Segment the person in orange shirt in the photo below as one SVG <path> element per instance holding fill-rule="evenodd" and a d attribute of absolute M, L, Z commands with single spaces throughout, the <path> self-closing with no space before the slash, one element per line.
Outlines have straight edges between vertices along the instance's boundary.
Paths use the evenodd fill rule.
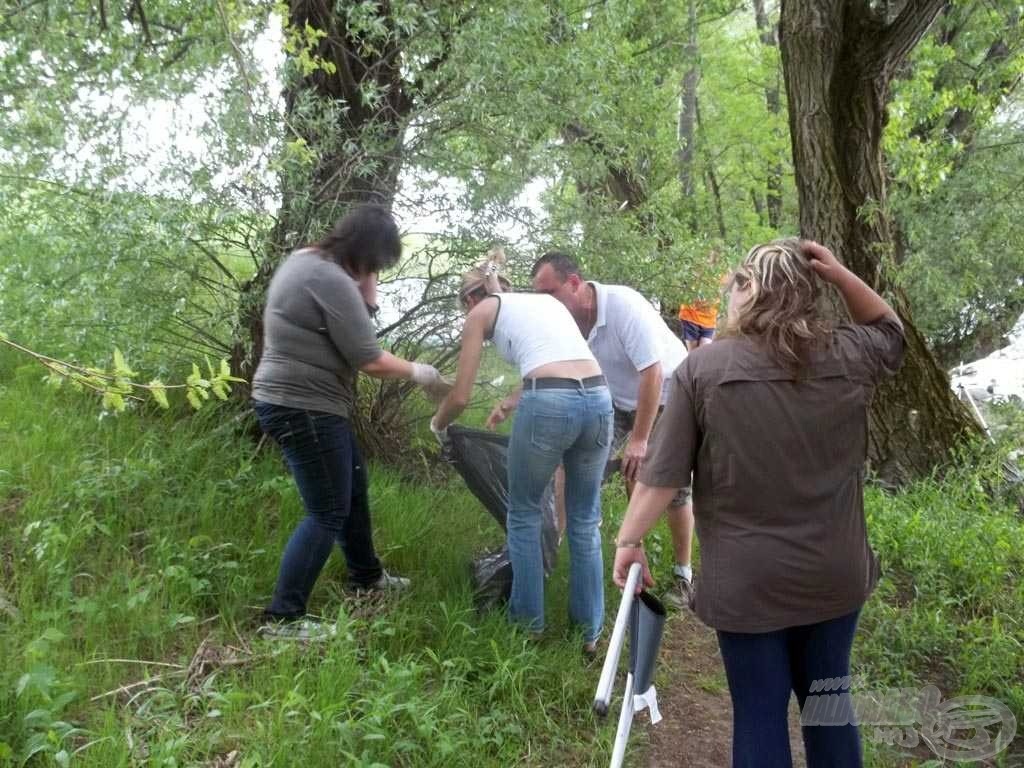
<path fill-rule="evenodd" d="M 719 303 L 716 301 L 698 300 L 690 304 L 685 304 L 680 307 L 678 316 L 681 324 L 681 336 L 689 352 L 701 345 L 708 344 L 712 342 L 717 322 L 718 309 Z"/>
<path fill-rule="evenodd" d="M 688 352 L 693 350 L 702 345 L 710 344 L 714 336 L 718 317 L 719 301 L 702 298 L 698 298 L 689 304 L 684 304 L 679 308 L 678 317 L 680 321 L 680 335 L 686 346 Z M 726 272 L 720 278 L 720 286 L 724 290 L 729 281 L 730 273 Z M 712 269 L 715 264 L 720 264 L 718 251 L 713 251 L 711 257 Z"/>

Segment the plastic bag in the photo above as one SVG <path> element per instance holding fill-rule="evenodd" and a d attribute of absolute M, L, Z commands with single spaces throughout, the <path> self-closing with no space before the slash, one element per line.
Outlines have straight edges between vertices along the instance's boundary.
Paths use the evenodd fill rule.
<path fill-rule="evenodd" d="M 448 429 L 448 439 L 442 455 L 458 472 L 472 493 L 501 527 L 506 530 L 508 499 L 507 468 L 508 436 L 488 431 L 452 425 Z M 475 604 L 481 609 L 491 608 L 508 599 L 511 590 L 512 572 L 506 546 L 499 550 L 484 553 L 472 562 L 472 571 Z M 541 502 L 542 514 L 542 555 L 545 574 L 549 575 L 556 566 L 560 535 L 554 497 L 554 481 L 548 485 Z"/>

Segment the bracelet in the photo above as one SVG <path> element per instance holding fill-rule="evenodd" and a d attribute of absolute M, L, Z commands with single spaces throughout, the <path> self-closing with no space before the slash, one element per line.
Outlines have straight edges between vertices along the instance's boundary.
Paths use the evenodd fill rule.
<path fill-rule="evenodd" d="M 633 541 L 625 541 L 616 539 L 614 543 L 615 543 L 616 548 L 622 548 L 643 549 L 643 540 Z"/>

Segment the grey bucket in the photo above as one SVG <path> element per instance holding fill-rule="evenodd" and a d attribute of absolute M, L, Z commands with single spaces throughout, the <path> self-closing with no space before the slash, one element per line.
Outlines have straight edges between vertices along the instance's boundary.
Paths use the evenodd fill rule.
<path fill-rule="evenodd" d="M 640 593 L 633 602 L 630 629 L 629 649 L 630 653 L 630 670 L 634 679 L 634 691 L 642 693 L 648 690 L 652 682 L 654 667 L 660 645 L 666 618 L 666 609 L 660 601 L 646 591 Z"/>

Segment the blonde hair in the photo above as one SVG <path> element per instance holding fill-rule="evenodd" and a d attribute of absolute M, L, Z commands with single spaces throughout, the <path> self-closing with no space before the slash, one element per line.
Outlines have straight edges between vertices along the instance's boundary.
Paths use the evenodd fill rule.
<path fill-rule="evenodd" d="M 799 239 L 791 237 L 752 247 L 733 275 L 730 285 L 735 284 L 742 288 L 749 286 L 749 298 L 730 315 L 725 330 L 726 335 L 755 337 L 762 341 L 779 364 L 788 369 L 797 377 L 812 350 L 821 345 L 830 333 L 830 326 L 822 314 L 819 302 L 821 284 L 803 252 Z"/>
<path fill-rule="evenodd" d="M 510 286 L 509 281 L 500 275 L 500 269 L 506 262 L 506 257 L 502 247 L 498 246 L 489 250 L 486 261 L 462 274 L 462 284 L 459 294 L 459 302 L 464 306 L 469 296 L 475 293 L 483 291 L 485 296 L 506 291 Z"/>

